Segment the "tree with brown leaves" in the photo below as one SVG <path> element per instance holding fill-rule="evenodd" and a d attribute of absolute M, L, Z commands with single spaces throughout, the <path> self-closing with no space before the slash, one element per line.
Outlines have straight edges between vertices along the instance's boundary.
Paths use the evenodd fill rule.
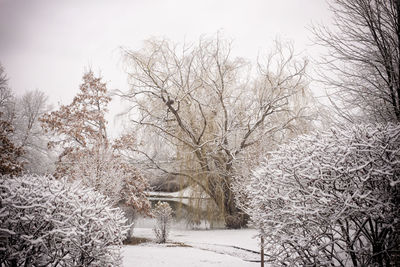
<path fill-rule="evenodd" d="M 5 175 L 7 174 L 12 175 L 17 175 L 21 173 L 23 169 L 22 163 L 19 159 L 23 154 L 23 150 L 19 147 L 15 146 L 15 144 L 9 139 L 9 135 L 13 132 L 12 126 L 6 121 L 0 119 L 0 174 Z M 0 118 L 2 117 L 2 113 L 0 111 Z"/>
<path fill-rule="evenodd" d="M 124 159 L 117 148 L 111 144 L 107 136 L 105 115 L 107 111 L 107 106 L 111 100 L 107 93 L 106 83 L 102 82 L 100 77 L 96 77 L 91 70 L 83 75 L 83 83 L 80 87 L 80 91 L 69 105 L 63 105 L 57 110 L 45 115 L 41 119 L 43 127 L 48 131 L 55 133 L 60 138 L 50 143 L 49 146 L 58 146 L 63 149 L 58 162 L 55 177 L 67 176 L 70 180 L 81 179 L 84 184 L 92 187 L 112 199 L 115 204 L 122 200 L 139 211 L 147 212 L 150 206 L 144 192 L 148 184 L 135 168 Z"/>
<path fill-rule="evenodd" d="M 13 142 L 10 137 L 14 131 L 14 129 L 8 117 L 5 113 L 8 109 L 7 107 L 11 104 L 12 94 L 8 86 L 7 77 L 4 71 L 4 69 L 0 64 L 0 174 L 7 175 L 5 174 L 13 175 L 17 175 L 21 173 L 23 169 L 22 164 L 20 158 L 23 154 L 23 149 L 17 146 Z"/>

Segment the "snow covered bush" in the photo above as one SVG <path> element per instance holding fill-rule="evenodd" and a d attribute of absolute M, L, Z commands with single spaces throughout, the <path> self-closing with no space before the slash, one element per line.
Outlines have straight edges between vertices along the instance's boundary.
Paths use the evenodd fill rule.
<path fill-rule="evenodd" d="M 355 125 L 350 127 L 334 128 L 329 131 L 300 137 L 272 152 L 255 172 L 247 189 L 250 201 L 248 211 L 251 218 L 265 240 L 266 253 L 270 254 L 269 260 L 277 265 L 302 266 L 387 266 L 394 265 L 393 251 L 399 250 L 400 216 L 400 125 L 388 124 L 386 125 Z"/>
<path fill-rule="evenodd" d="M 117 208 L 112 208 L 109 199 L 89 188 L 85 188 L 79 183 L 69 183 L 64 180 L 56 180 L 51 177 L 26 175 L 21 177 L 11 178 L 4 176 L 0 176 L 0 266 L 87 266 L 91 265 L 98 266 L 121 266 L 121 260 L 120 249 L 127 230 L 123 213 Z"/>
<path fill-rule="evenodd" d="M 75 163 L 65 170 L 65 177 L 72 181 L 77 180 L 86 186 L 91 187 L 108 197 L 115 204 L 121 201 L 127 205 L 132 207 L 138 212 L 147 213 L 150 209 L 150 204 L 144 191 L 148 188 L 148 183 L 135 167 L 129 163 L 120 155 L 114 152 L 112 148 L 108 148 L 100 145 L 92 149 L 78 150 L 67 156 Z"/>
<path fill-rule="evenodd" d="M 156 220 L 156 223 L 154 228 L 153 229 L 154 232 L 158 243 L 165 243 L 168 237 L 171 219 L 172 219 L 172 209 L 168 203 L 166 202 L 158 202 L 155 207 L 153 211 L 153 215 Z"/>

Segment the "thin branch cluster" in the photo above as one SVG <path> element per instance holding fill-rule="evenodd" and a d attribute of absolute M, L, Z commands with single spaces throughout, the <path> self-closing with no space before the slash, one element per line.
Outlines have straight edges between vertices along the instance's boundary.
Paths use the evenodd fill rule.
<path fill-rule="evenodd" d="M 366 114 L 371 121 L 400 121 L 400 22 L 399 18 L 400 8 L 399 1 L 395 0 L 328 0 L 333 16 L 332 27 L 314 27 L 314 32 L 318 43 L 329 51 L 323 61 L 322 69 L 326 70 L 321 77 L 324 81 L 335 88 L 332 98 L 342 102 L 336 102 L 342 108 L 341 112 L 347 119 L 354 120 L 354 115 L 360 116 L 363 121 Z"/>
<path fill-rule="evenodd" d="M 171 207 L 170 206 L 167 202 L 158 202 L 152 212 L 153 216 L 156 220 L 156 223 L 153 229 L 154 232 L 158 243 L 165 243 L 167 240 L 169 232 L 172 215 L 173 212 Z"/>

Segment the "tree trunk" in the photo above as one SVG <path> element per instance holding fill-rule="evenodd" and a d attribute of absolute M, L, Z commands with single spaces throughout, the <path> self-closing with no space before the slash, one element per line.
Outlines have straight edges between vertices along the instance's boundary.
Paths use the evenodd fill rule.
<path fill-rule="evenodd" d="M 238 229 L 243 227 L 247 225 L 248 219 L 248 215 L 240 209 L 237 205 L 235 201 L 234 193 L 229 185 L 228 179 L 220 179 L 214 177 L 214 179 L 209 179 L 209 194 L 222 214 L 224 218 L 226 228 L 233 229 Z"/>
<path fill-rule="evenodd" d="M 247 226 L 248 220 L 249 220 L 249 216 L 238 207 L 235 200 L 234 196 L 234 192 L 229 188 L 225 188 L 226 192 L 228 196 L 228 197 L 225 198 L 224 203 L 224 212 L 225 226 L 230 229 L 238 229 Z"/>
<path fill-rule="evenodd" d="M 375 242 L 377 243 L 373 244 L 373 253 L 372 262 L 374 266 L 384 266 L 383 263 L 383 257 L 382 244 L 379 242 Z"/>
<path fill-rule="evenodd" d="M 237 206 L 235 199 L 235 193 L 232 189 L 231 180 L 232 175 L 226 175 L 223 177 L 213 177 L 208 180 L 209 193 L 210 197 L 214 200 L 216 204 L 219 209 L 223 214 L 224 219 L 226 228 L 231 229 L 238 229 L 246 226 L 249 220 L 249 216 Z"/>
<path fill-rule="evenodd" d="M 247 226 L 248 220 L 249 218 L 247 214 L 242 211 L 238 209 L 238 211 L 234 213 L 229 213 L 231 214 L 226 213 L 224 217 L 225 221 L 225 224 L 226 228 L 231 229 L 239 229 Z"/>

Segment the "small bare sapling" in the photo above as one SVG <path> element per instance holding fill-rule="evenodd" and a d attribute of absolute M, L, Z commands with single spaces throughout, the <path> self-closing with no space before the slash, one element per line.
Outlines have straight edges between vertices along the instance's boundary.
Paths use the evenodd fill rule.
<path fill-rule="evenodd" d="M 157 243 L 165 243 L 168 237 L 171 219 L 172 219 L 172 209 L 168 203 L 166 202 L 158 202 L 153 210 L 153 215 L 156 220 L 156 223 L 153 230 L 155 234 L 156 238 Z"/>

